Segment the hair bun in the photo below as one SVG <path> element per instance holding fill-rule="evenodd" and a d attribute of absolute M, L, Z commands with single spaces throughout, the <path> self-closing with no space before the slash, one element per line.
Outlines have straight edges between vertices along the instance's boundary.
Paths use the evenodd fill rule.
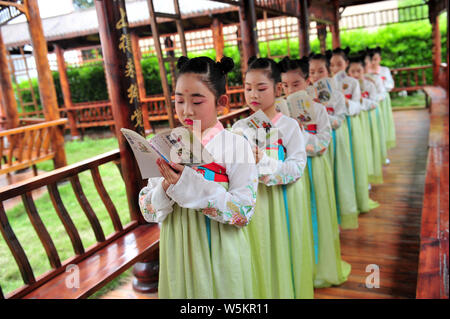
<path fill-rule="evenodd" d="M 349 54 L 351 50 L 350 47 L 347 46 L 344 50 L 343 50 L 346 55 L 348 55 Z"/>
<path fill-rule="evenodd" d="M 188 58 L 185 56 L 181 56 L 178 60 L 177 62 L 177 66 L 176 66 L 178 70 L 182 70 L 180 69 L 189 62 L 189 58 Z"/>
<path fill-rule="evenodd" d="M 233 69 L 235 65 L 233 59 L 229 57 L 223 56 L 219 63 L 218 61 L 217 64 L 217 65 L 222 72 L 224 74 L 230 73 L 229 72 Z"/>
<path fill-rule="evenodd" d="M 282 73 L 286 73 L 289 70 L 290 58 L 287 56 L 277 63 L 277 65 L 278 67 Z"/>
<path fill-rule="evenodd" d="M 325 56 L 328 60 L 331 59 L 332 55 L 333 55 L 333 51 L 331 50 L 326 50 L 325 55 Z"/>
<path fill-rule="evenodd" d="M 248 59 L 247 64 L 248 65 L 249 65 L 253 63 L 253 62 L 257 60 L 257 57 L 256 56 L 252 56 Z"/>

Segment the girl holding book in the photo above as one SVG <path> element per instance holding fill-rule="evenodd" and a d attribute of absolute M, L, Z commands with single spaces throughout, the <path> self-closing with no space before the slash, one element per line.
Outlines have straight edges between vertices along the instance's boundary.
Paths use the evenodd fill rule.
<path fill-rule="evenodd" d="M 380 142 L 380 137 L 379 128 L 377 122 L 377 114 L 376 110 L 379 106 L 376 100 L 377 93 L 375 85 L 364 76 L 364 66 L 365 68 L 364 56 L 357 55 L 359 56 L 349 57 L 349 63 L 347 71 L 350 76 L 359 81 L 360 84 L 363 113 L 362 121 L 366 124 L 362 125 L 366 130 L 365 136 L 369 136 L 365 143 L 366 149 L 366 156 L 370 183 L 379 184 L 383 182 L 382 159 L 382 152 Z"/>
<path fill-rule="evenodd" d="M 250 239 L 254 270 L 256 277 L 256 298 L 313 298 L 312 276 L 301 277 L 305 273 L 310 275 L 312 264 L 311 245 L 304 241 L 311 237 L 303 232 L 301 226 L 307 225 L 305 221 L 308 217 L 307 203 L 296 194 L 304 194 L 302 186 L 298 181 L 302 176 L 306 163 L 306 155 L 304 138 L 295 120 L 284 115 L 276 110 L 275 103 L 275 98 L 281 94 L 281 79 L 279 67 L 273 60 L 266 58 L 257 58 L 253 57 L 249 59 L 244 86 L 246 102 L 253 111 L 261 110 L 270 119 L 273 129 L 280 137 L 263 148 L 253 147 L 258 170 L 260 184 L 258 190 L 255 212 L 252 222 L 247 228 Z M 244 119 L 233 124 L 233 130 L 237 132 L 246 125 Z"/>
<path fill-rule="evenodd" d="M 368 136 L 367 134 L 368 130 L 364 129 L 362 120 L 361 91 L 359 81 L 347 75 L 346 70 L 349 62 L 347 55 L 350 51 L 349 48 L 343 49 L 337 48 L 330 52 L 331 56 L 330 61 L 330 69 L 337 86 L 344 95 L 349 105 L 349 111 L 346 117 L 349 130 L 350 143 L 352 156 L 353 172 L 358 209 L 361 212 L 367 212 L 376 207 L 377 203 L 373 202 L 369 197 L 369 190 L 368 169 L 366 156 L 367 156 L 365 147 Z M 351 224 L 346 225 L 342 224 L 343 228 L 357 228 L 358 224 L 357 220 L 353 220 Z"/>
<path fill-rule="evenodd" d="M 372 73 L 371 66 L 371 50 L 367 48 L 366 50 L 363 50 L 357 53 L 364 57 L 365 73 L 364 78 L 368 80 L 375 85 L 376 90 L 376 94 L 371 98 L 378 103 L 379 106 L 375 109 L 376 111 L 376 119 L 378 126 L 379 130 L 380 142 L 380 146 L 382 157 L 383 165 L 387 160 L 387 151 L 386 134 L 384 110 L 384 106 L 386 93 L 383 85 L 381 77 L 377 74 Z"/>
<path fill-rule="evenodd" d="M 339 235 L 333 177 L 329 162 L 324 155 L 330 144 L 332 131 L 328 115 L 325 106 L 315 101 L 310 106 L 309 110 L 305 110 L 299 122 L 306 139 L 306 149 L 308 157 L 307 168 L 304 179 L 309 182 L 311 210 L 314 242 L 316 271 L 315 276 L 315 286 L 322 287 L 342 284 L 347 278 L 351 269 L 349 264 L 341 260 Z M 286 57 L 281 61 L 283 87 L 287 97 L 288 104 L 293 109 L 301 93 L 305 94 L 308 86 L 309 63 L 307 57 L 300 60 L 291 60 Z"/>
<path fill-rule="evenodd" d="M 351 226 L 357 225 L 358 211 L 354 182 L 349 133 L 346 117 L 349 113 L 349 103 L 340 91 L 336 89 L 332 91 L 330 101 L 325 105 L 327 110 L 332 128 L 332 142 L 328 150 L 328 156 L 334 176 L 336 199 L 336 203 L 338 215 L 338 221 L 343 228 L 352 228 Z M 319 54 L 311 54 L 309 60 L 309 80 L 313 85 L 321 80 L 325 80 L 330 76 L 329 61 L 325 55 Z"/>
<path fill-rule="evenodd" d="M 156 160 L 162 177 L 158 178 L 149 178 L 148 185 L 140 191 L 139 204 L 145 219 L 149 222 L 159 222 L 161 227 L 160 242 L 159 298 L 254 298 L 252 268 L 249 240 L 244 231 L 254 212 L 258 182 L 258 176 L 250 144 L 242 137 L 225 130 L 217 118 L 217 110 L 227 104 L 228 98 L 225 91 L 226 75 L 234 66 L 232 59 L 225 57 L 218 63 L 207 57 L 201 57 L 190 59 L 181 56 L 177 64 L 179 71 L 175 92 L 175 107 L 179 120 L 186 128 L 200 139 L 202 144 L 215 160 L 213 163 L 193 168 L 174 163 Z M 238 161 L 229 154 L 238 155 L 242 158 Z M 198 131 L 193 127 L 200 127 Z"/>
<path fill-rule="evenodd" d="M 395 147 L 396 143 L 395 125 L 393 117 L 392 110 L 391 101 L 389 92 L 393 89 L 395 84 L 390 71 L 388 67 L 382 66 L 380 65 L 381 61 L 381 47 L 377 47 L 374 49 L 370 50 L 371 66 L 371 72 L 380 76 L 382 80 L 383 86 L 385 93 L 385 99 L 383 104 L 384 108 L 384 121 L 386 132 L 386 144 L 388 149 Z"/>

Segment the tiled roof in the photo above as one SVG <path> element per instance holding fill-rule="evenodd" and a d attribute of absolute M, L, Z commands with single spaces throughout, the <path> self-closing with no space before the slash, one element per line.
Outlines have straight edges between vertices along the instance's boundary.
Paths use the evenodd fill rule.
<path fill-rule="evenodd" d="M 53 41 L 68 38 L 98 33 L 98 24 L 95 7 L 91 8 L 73 12 L 63 15 L 42 19 L 45 37 L 47 41 Z M 206 15 L 222 11 L 225 9 L 232 9 L 233 6 L 213 1 L 201 0 L 179 0 L 180 10 L 183 17 L 184 18 Z M 14 24 L 7 24 L 1 27 L 4 42 L 7 47 L 18 46 L 30 43 L 30 39 L 27 22 Z M 126 7 L 128 19 L 131 27 L 149 24 L 149 13 L 147 1 L 137 0 L 132 1 L 126 1 Z M 169 0 L 154 0 L 155 12 L 175 13 L 174 8 L 173 1 Z"/>

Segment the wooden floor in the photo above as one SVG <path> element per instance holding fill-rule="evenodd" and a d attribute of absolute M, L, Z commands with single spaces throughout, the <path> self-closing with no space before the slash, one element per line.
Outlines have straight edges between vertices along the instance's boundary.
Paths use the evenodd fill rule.
<path fill-rule="evenodd" d="M 427 153 L 427 148 L 429 125 L 429 116 L 427 110 L 394 111 L 397 135 L 397 147 L 389 151 L 390 164 L 384 168 L 384 184 L 372 187 L 371 198 L 379 202 L 380 207 L 366 214 L 360 215 L 358 230 L 341 230 L 341 253 L 343 259 L 351 264 L 352 270 L 347 282 L 340 286 L 315 290 L 315 298 L 415 298 L 420 240 L 421 211 L 423 198 Z M 157 298 L 157 294 L 145 295 L 136 293 L 131 289 L 131 280 L 125 284 L 101 298 Z M 366 288 L 366 277 L 373 274 L 373 270 L 366 271 L 367 265 L 377 265 L 379 269 L 379 288 Z"/>

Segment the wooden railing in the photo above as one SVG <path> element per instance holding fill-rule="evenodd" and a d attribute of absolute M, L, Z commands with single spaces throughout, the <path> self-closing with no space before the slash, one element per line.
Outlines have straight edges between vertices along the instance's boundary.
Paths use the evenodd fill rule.
<path fill-rule="evenodd" d="M 159 239 L 159 231 L 157 225 L 141 225 L 131 216 L 131 223 L 123 227 L 116 208 L 106 190 L 99 172 L 99 166 L 108 163 L 117 163 L 120 159 L 119 150 L 114 150 L 87 160 L 55 170 L 21 182 L 0 189 L 0 230 L 16 262 L 23 280 L 24 286 L 8 294 L 5 298 L 79 298 L 86 297 L 99 287 L 125 270 L 134 262 L 154 248 Z M 45 250 L 51 269 L 37 278 L 30 265 L 29 259 L 10 224 L 2 202 L 21 195 L 27 213 L 34 229 Z M 46 187 L 57 216 L 63 225 L 70 240 L 75 255 L 64 261 L 61 260 L 46 226 L 42 221 L 40 214 L 31 195 L 32 191 L 42 187 Z M 83 246 L 81 234 L 75 225 L 60 195 L 57 184 L 66 180 L 70 182 L 77 199 L 90 224 L 96 239 L 96 243 L 87 249 Z M 90 172 L 97 191 L 109 215 L 110 221 L 113 225 L 115 232 L 106 236 L 96 213 L 92 208 L 82 188 L 79 175 L 86 171 Z M 79 267 L 81 281 L 79 290 L 65 286 L 66 268 L 70 265 L 75 265 Z M 138 229 L 145 226 L 143 230 Z"/>
<path fill-rule="evenodd" d="M 33 166 L 34 170 L 37 163 L 54 158 L 56 151 L 52 146 L 52 141 L 54 138 L 55 130 L 66 124 L 67 119 L 61 119 L 57 120 L 3 131 L 0 131 L 0 174 L 10 173 L 10 172 Z"/>
<path fill-rule="evenodd" d="M 75 112 L 76 126 L 80 130 L 88 127 L 113 126 L 114 122 L 111 109 L 111 105 L 109 101 L 100 101 L 96 102 L 78 103 L 69 109 L 63 107 L 59 108 L 61 117 L 68 117 L 68 112 Z M 423 89 L 426 85 L 432 85 L 431 74 L 431 65 L 401 68 L 392 69 L 392 74 L 395 82 L 395 86 L 392 92 L 405 91 L 414 91 Z M 168 118 L 165 107 L 165 98 L 161 95 L 155 95 L 142 98 L 142 110 L 144 117 L 144 121 L 152 122 L 159 121 L 166 121 Z M 242 107 L 245 103 L 244 90 L 242 86 L 229 87 L 227 92 L 229 96 L 229 108 L 232 110 Z"/>
<path fill-rule="evenodd" d="M 449 249 L 449 185 L 448 181 L 449 173 L 449 123 L 448 96 L 443 88 L 433 87 L 426 87 L 427 95 L 431 97 L 429 145 L 421 223 L 419 263 L 416 298 L 427 299 L 449 298 L 449 285 L 448 281 L 449 275 L 448 255 Z"/>
<path fill-rule="evenodd" d="M 64 107 L 60 108 L 60 117 L 68 117 L 68 112 L 72 112 L 75 113 L 76 127 L 83 129 L 89 127 L 112 126 L 114 125 L 114 121 L 111 108 L 111 103 L 108 101 L 101 101 L 97 102 L 79 103 L 68 109 Z M 157 96 L 144 97 L 141 104 L 144 121 L 152 122 L 157 121 L 164 121 L 168 119 L 165 107 L 165 101 L 164 96 Z M 229 100 L 229 107 L 231 111 L 241 107 L 245 104 L 244 91 L 242 87 L 233 87 L 228 90 Z M 174 96 L 171 97 L 174 101 Z"/>
<path fill-rule="evenodd" d="M 393 78 L 394 78 L 395 86 L 392 92 L 405 91 L 416 91 L 424 88 L 425 86 L 433 84 L 431 78 L 431 82 L 427 78 L 427 70 L 431 71 L 432 67 L 430 64 L 425 66 L 413 67 L 397 68 L 391 70 Z"/>

